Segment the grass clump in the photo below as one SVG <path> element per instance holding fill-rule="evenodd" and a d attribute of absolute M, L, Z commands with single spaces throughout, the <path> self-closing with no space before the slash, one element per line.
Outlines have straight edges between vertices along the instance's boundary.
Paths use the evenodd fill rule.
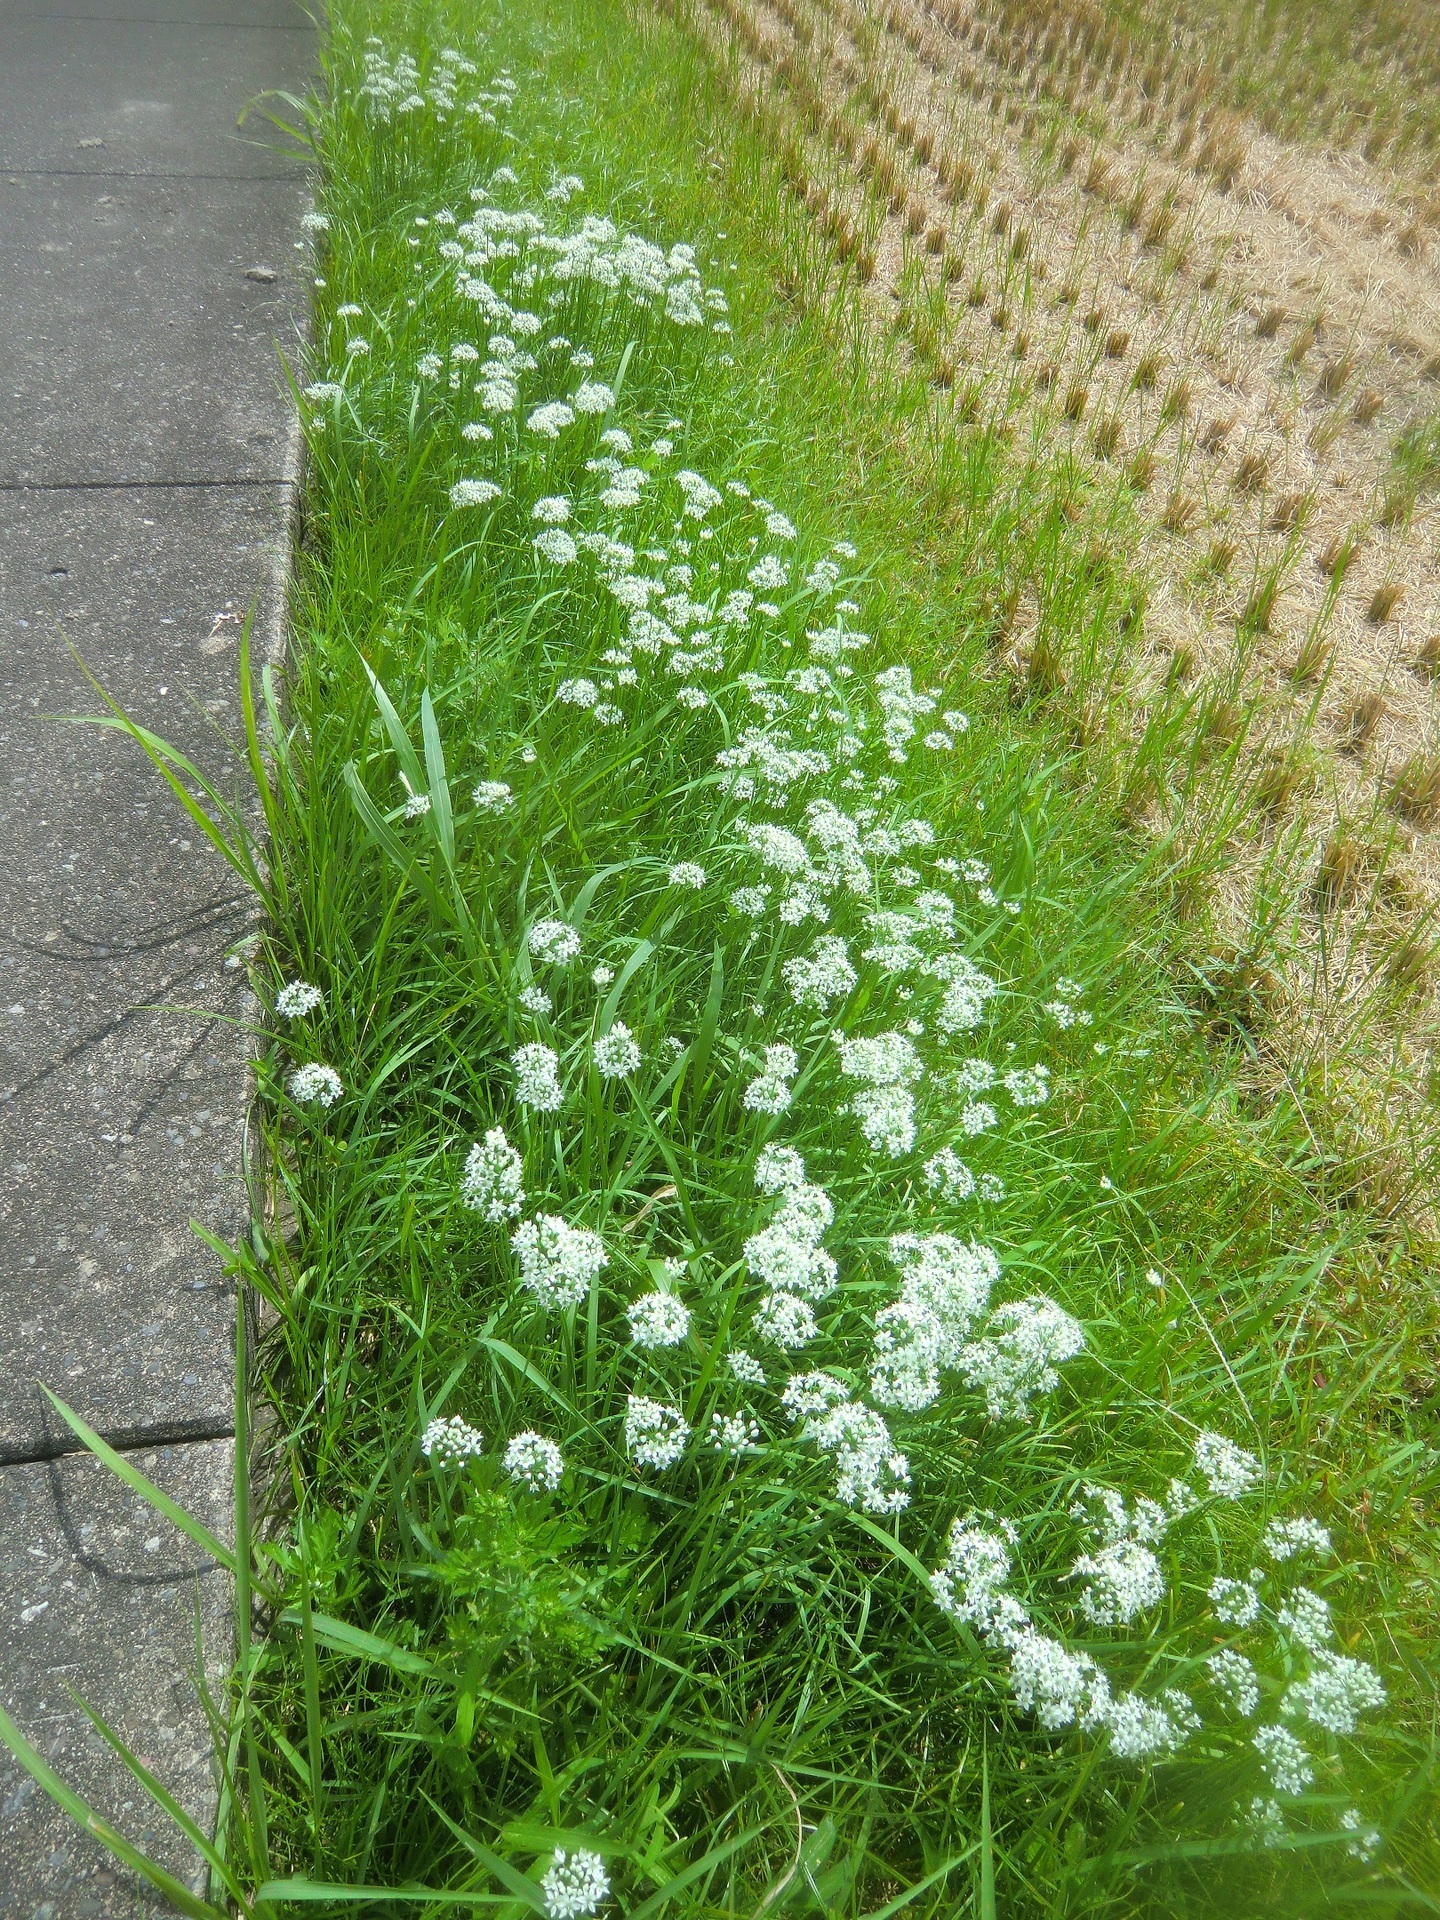
<path fill-rule="evenodd" d="M 1065 507 L 1048 456 L 1009 452 L 979 418 L 941 439 L 927 378 L 849 326 L 847 261 L 817 246 L 759 140 L 667 22 L 525 0 L 482 33 L 463 11 L 338 7 L 317 109 L 324 292 L 302 404 L 311 457 L 289 702 L 265 780 L 271 923 L 255 976 L 277 1028 L 261 1070 L 268 1201 L 234 1267 L 270 1308 L 258 1363 L 274 1488 L 256 1545 L 264 1634 L 252 1641 L 248 1597 L 224 1756 L 223 1883 L 246 1912 L 468 1901 L 551 1914 L 956 1913 L 1292 1912 L 1403 1896 L 1431 1863 L 1418 1663 L 1429 1599 L 1415 1554 L 1415 1505 L 1434 1485 L 1406 1382 L 1423 1332 L 1391 1325 L 1406 1258 L 1334 1197 L 1299 1108 L 1249 1101 L 1244 1074 L 1274 1007 L 1262 954 L 1168 970 L 1194 940 L 1172 908 L 1207 859 L 1126 829 L 1127 794 L 1185 780 L 1163 713 L 1123 766 L 1073 743 L 1065 700 L 1101 701 L 1136 585 Z M 1008 707 L 989 656 L 1022 620 L 1044 698 Z"/>

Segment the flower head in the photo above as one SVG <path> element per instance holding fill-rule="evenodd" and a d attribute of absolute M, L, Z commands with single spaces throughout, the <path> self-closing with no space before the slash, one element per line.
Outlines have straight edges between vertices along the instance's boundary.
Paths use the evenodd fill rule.
<path fill-rule="evenodd" d="M 319 988 L 300 980 L 295 980 L 282 987 L 275 997 L 275 1009 L 277 1014 L 292 1019 L 304 1017 L 324 1007 L 324 994 Z"/>
<path fill-rule="evenodd" d="M 509 1144 L 502 1127 L 496 1126 L 471 1148 L 462 1176 L 461 1197 L 463 1204 L 494 1225 L 519 1216 L 524 1206 L 523 1165 L 520 1154 Z"/>
<path fill-rule="evenodd" d="M 541 1877 L 540 1884 L 548 1920 L 581 1920 L 596 1913 L 609 1896 L 610 1883 L 600 1856 L 592 1851 L 577 1850 L 569 1854 L 563 1849 L 557 1849 L 551 1865 Z"/>
<path fill-rule="evenodd" d="M 585 1298 L 595 1277 L 609 1262 L 601 1237 L 591 1230 L 573 1227 L 556 1215 L 541 1215 L 517 1228 L 511 1243 L 520 1263 L 522 1284 L 548 1310 L 575 1307 Z"/>
<path fill-rule="evenodd" d="M 288 1086 L 291 1097 L 298 1103 L 316 1104 L 328 1109 L 342 1097 L 343 1088 L 340 1076 L 331 1066 L 321 1063 L 308 1063 L 296 1069 L 289 1078 Z"/>
<path fill-rule="evenodd" d="M 508 1444 L 503 1460 L 504 1469 L 512 1481 L 532 1492 L 554 1491 L 559 1485 L 564 1471 L 564 1463 L 560 1448 L 552 1441 L 531 1430 L 525 1430 L 514 1436 Z"/>

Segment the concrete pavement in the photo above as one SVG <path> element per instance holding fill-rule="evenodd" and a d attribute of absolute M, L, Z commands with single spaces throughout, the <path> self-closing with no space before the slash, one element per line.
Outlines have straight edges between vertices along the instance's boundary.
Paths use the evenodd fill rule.
<path fill-rule="evenodd" d="M 308 250 L 296 248 L 307 190 L 302 166 L 265 144 L 261 121 L 236 132 L 237 113 L 262 88 L 302 88 L 313 56 L 313 26 L 293 0 L 8 0 L 0 10 L 0 1324 L 0 1700 L 52 1761 L 124 1829 L 167 1850 L 158 1828 L 73 1703 L 69 1688 L 91 1699 L 201 1816 L 213 1803 L 207 1736 L 185 1674 L 194 1668 L 197 1619 L 217 1672 L 228 1657 L 228 1596 L 221 1576 L 72 1444 L 36 1384 L 47 1384 L 212 1524 L 222 1526 L 230 1497 L 234 1297 L 188 1222 L 230 1237 L 241 1230 L 247 1002 L 225 952 L 253 921 L 253 907 L 124 738 L 54 717 L 98 710 L 77 655 L 135 717 L 238 788 L 237 616 L 258 597 L 261 632 L 276 632 L 295 459 L 278 352 L 295 353 L 306 308 Z M 0 1765 L 0 1920 L 84 1920 L 150 1911 L 125 1874 L 62 1817 L 6 1758 Z"/>

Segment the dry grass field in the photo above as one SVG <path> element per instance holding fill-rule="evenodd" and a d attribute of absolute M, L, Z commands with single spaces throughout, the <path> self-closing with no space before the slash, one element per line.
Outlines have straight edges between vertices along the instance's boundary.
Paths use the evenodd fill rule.
<path fill-rule="evenodd" d="M 1080 4 L 853 4 L 851 0 L 688 0 L 685 17 L 774 142 L 790 183 L 864 290 L 875 327 L 896 332 L 958 423 L 978 422 L 1063 476 L 1065 513 L 1092 526 L 1095 565 L 1136 564 L 1148 584 L 1121 670 L 1097 676 L 1067 657 L 1065 605 L 1046 605 L 1021 582 L 994 616 L 995 666 L 1014 677 L 1018 697 L 1070 698 L 1082 736 L 1113 720 L 1121 693 L 1131 728 L 1142 731 L 1156 703 L 1188 698 L 1213 804 L 1235 808 L 1233 862 L 1204 905 L 1214 922 L 1215 975 L 1245 986 L 1260 1071 L 1306 1089 L 1397 1209 L 1431 1210 L 1432 1180 L 1414 1175 L 1427 1129 L 1436 1029 L 1431 993 L 1440 850 L 1440 570 L 1440 280 L 1430 30 L 1403 17 L 1367 68 L 1363 44 L 1327 92 L 1305 23 L 1257 48 L 1242 18 L 1197 27 L 1152 6 L 1123 29 L 1118 10 Z M 1176 827 L 1176 794 L 1136 796 L 1158 830 Z M 1192 810 L 1206 794 L 1178 781 Z"/>

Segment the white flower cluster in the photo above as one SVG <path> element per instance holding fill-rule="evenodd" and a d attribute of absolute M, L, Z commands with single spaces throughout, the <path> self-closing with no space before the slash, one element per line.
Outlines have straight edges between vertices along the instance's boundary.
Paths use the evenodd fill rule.
<path fill-rule="evenodd" d="M 532 1492 L 554 1492 L 558 1487 L 565 1471 L 561 1449 L 551 1440 L 532 1430 L 524 1430 L 513 1437 L 508 1444 L 503 1460 L 504 1470 L 513 1482 Z"/>
<path fill-rule="evenodd" d="M 862 1082 L 861 1090 L 853 1096 L 849 1107 L 870 1147 L 892 1159 L 901 1157 L 911 1150 L 916 1138 L 914 1085 L 923 1075 L 925 1069 L 912 1040 L 903 1033 L 893 1031 L 862 1037 L 838 1036 L 842 1074 Z"/>
<path fill-rule="evenodd" d="M 785 1112 L 791 1104 L 793 1081 L 798 1071 L 798 1056 L 795 1049 L 785 1042 L 766 1046 L 761 1073 L 747 1086 L 743 1104 L 749 1110 L 772 1116 Z"/>
<path fill-rule="evenodd" d="M 689 1435 L 689 1428 L 678 1408 L 649 1398 L 632 1394 L 628 1397 L 625 1421 L 625 1439 L 628 1452 L 637 1465 L 659 1470 L 672 1466 L 683 1456 Z"/>
<path fill-rule="evenodd" d="M 280 989 L 275 998 L 275 1010 L 279 1016 L 291 1019 L 302 1018 L 324 1007 L 324 993 L 317 987 L 301 980 L 296 980 L 288 983 Z"/>
<path fill-rule="evenodd" d="M 615 1020 L 607 1033 L 595 1040 L 592 1049 L 592 1056 L 597 1070 L 603 1078 L 612 1079 L 624 1077 L 634 1073 L 642 1063 L 641 1051 L 629 1028 L 623 1021 Z"/>
<path fill-rule="evenodd" d="M 327 1064 L 313 1062 L 300 1066 L 289 1076 L 288 1087 L 292 1099 L 301 1104 L 316 1104 L 324 1108 L 332 1107 L 343 1095 L 343 1087 L 339 1074 Z"/>
<path fill-rule="evenodd" d="M 601 1237 L 591 1230 L 573 1227 L 557 1215 L 541 1215 L 517 1228 L 510 1243 L 520 1263 L 522 1284 L 545 1308 L 555 1310 L 577 1306 L 586 1296 L 596 1276 L 609 1262 Z"/>
<path fill-rule="evenodd" d="M 477 1457 L 483 1452 L 483 1436 L 479 1430 L 470 1426 L 458 1416 L 436 1418 L 426 1426 L 421 1439 L 421 1450 L 426 1457 L 447 1464 L 462 1464 L 469 1459 Z"/>
<path fill-rule="evenodd" d="M 640 1349 L 651 1350 L 675 1347 L 684 1341 L 689 1331 L 691 1315 L 688 1309 L 674 1294 L 656 1290 L 634 1301 L 627 1310 L 632 1340 Z"/>
<path fill-rule="evenodd" d="M 462 1174 L 461 1198 L 464 1205 L 480 1214 L 488 1223 L 497 1224 L 520 1215 L 524 1207 L 523 1164 L 520 1154 L 509 1144 L 502 1127 L 496 1126 L 488 1131 L 482 1141 L 472 1146 Z"/>
<path fill-rule="evenodd" d="M 1029 1610 L 1007 1588 L 1016 1536 L 1012 1527 L 972 1513 L 955 1520 L 946 1563 L 931 1576 L 932 1595 L 941 1609 L 1008 1653 L 1011 1685 L 1018 1705 L 1051 1730 L 1075 1725 L 1087 1731 L 1105 1730 L 1117 1758 L 1146 1762 L 1175 1753 L 1201 1722 L 1186 1694 L 1166 1688 L 1158 1698 L 1113 1692 L 1104 1673 L 1090 1655 L 1076 1652 L 1034 1626 Z"/>
<path fill-rule="evenodd" d="M 609 1896 L 610 1886 L 609 1879 L 600 1856 L 592 1851 L 557 1849 L 551 1864 L 539 1880 L 548 1920 L 582 1920 L 597 1913 Z"/>
<path fill-rule="evenodd" d="M 777 1198 L 779 1203 L 768 1225 L 747 1238 L 743 1248 L 748 1269 L 768 1289 L 754 1315 L 754 1326 L 762 1338 L 787 1350 L 801 1347 L 816 1335 L 813 1303 L 832 1293 L 837 1281 L 836 1261 L 820 1244 L 835 1215 L 825 1190 L 807 1181 L 802 1157 L 791 1148 L 772 1146 L 763 1149 L 756 1162 L 755 1181 L 760 1192 Z"/>

